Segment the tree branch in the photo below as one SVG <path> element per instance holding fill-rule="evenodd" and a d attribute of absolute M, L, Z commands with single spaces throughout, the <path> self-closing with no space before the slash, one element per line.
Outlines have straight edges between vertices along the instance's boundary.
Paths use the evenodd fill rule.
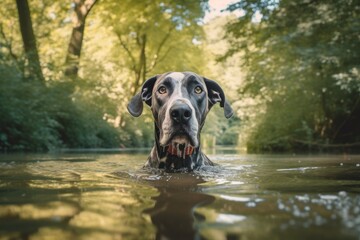
<path fill-rule="evenodd" d="M 18 58 L 18 56 L 16 56 L 16 55 L 12 50 L 12 41 L 7 38 L 3 28 L 3 24 L 1 22 L 0 24 L 0 34 L 4 40 L 5 42 L 4 44 L 5 46 L 9 51 L 10 56 L 15 60 L 19 59 Z"/>
<path fill-rule="evenodd" d="M 157 60 L 157 63 L 162 62 L 167 56 L 173 48 L 170 46 L 167 50 L 162 57 Z"/>
<path fill-rule="evenodd" d="M 65 71 L 65 75 L 71 77 L 76 77 L 78 73 L 80 58 L 85 28 L 85 21 L 87 16 L 92 8 L 95 4 L 97 0 L 74 0 L 75 7 L 74 8 L 73 22 L 74 24 L 70 40 L 68 47 L 67 55 L 65 61 L 66 68 Z"/>
<path fill-rule="evenodd" d="M 147 72 L 151 72 L 154 69 L 158 62 L 160 53 L 163 47 L 169 38 L 172 32 L 175 28 L 176 27 L 171 27 L 160 43 L 157 49 L 155 54 L 154 55 L 153 60 L 149 68 L 148 70 L 147 68 Z"/>
<path fill-rule="evenodd" d="M 122 39 L 121 34 L 119 33 L 117 33 L 118 39 L 119 37 L 120 44 L 124 49 L 130 58 L 132 63 L 132 70 L 136 70 L 136 62 L 135 58 L 132 54 L 130 50 Z"/>
<path fill-rule="evenodd" d="M 132 94 L 134 95 L 140 87 L 145 80 L 146 76 L 146 48 L 147 36 L 148 35 L 144 34 L 139 37 L 139 43 L 141 47 L 139 58 L 139 63 L 138 68 L 135 72 L 135 73 L 137 77 L 135 80 L 133 87 L 133 91 Z"/>
<path fill-rule="evenodd" d="M 93 7 L 97 1 L 98 0 L 85 0 L 84 4 L 87 10 L 86 13 L 85 17 L 86 17 Z"/>

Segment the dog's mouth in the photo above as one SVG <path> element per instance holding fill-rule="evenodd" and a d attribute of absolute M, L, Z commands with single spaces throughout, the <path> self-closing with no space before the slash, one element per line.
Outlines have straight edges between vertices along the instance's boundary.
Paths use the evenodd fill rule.
<path fill-rule="evenodd" d="M 164 150 L 169 154 L 172 155 L 185 159 L 187 155 L 188 156 L 191 155 L 194 153 L 195 147 L 192 145 L 190 140 L 188 136 L 184 135 L 176 135 L 171 139 L 167 145 L 163 146 Z"/>

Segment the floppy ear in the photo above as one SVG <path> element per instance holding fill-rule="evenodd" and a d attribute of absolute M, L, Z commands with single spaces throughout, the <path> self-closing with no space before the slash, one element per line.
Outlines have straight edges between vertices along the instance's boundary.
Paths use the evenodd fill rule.
<path fill-rule="evenodd" d="M 207 88 L 208 94 L 209 106 L 209 110 L 210 110 L 212 106 L 218 102 L 219 102 L 221 107 L 224 108 L 224 114 L 226 118 L 230 118 L 233 114 L 233 111 L 229 103 L 226 101 L 225 96 L 225 95 L 222 89 L 215 81 L 205 78 L 204 79 Z"/>
<path fill-rule="evenodd" d="M 129 112 L 132 116 L 137 117 L 141 115 L 143 110 L 143 100 L 147 105 L 151 106 L 152 91 L 158 76 L 154 76 L 145 81 L 145 82 L 142 87 L 140 92 L 138 93 L 132 98 L 127 106 L 127 108 Z"/>

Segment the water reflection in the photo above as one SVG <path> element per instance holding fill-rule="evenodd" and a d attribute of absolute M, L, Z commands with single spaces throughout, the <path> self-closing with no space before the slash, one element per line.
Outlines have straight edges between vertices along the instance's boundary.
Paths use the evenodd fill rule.
<path fill-rule="evenodd" d="M 126 179 L 111 173 L 115 167 L 122 166 L 116 162 L 121 158 L 128 172 L 140 168 L 139 164 L 125 164 L 129 161 L 134 161 L 134 157 L 125 155 L 121 156 L 111 155 L 113 156 L 94 156 L 84 157 L 64 156 L 58 157 L 44 156 L 36 156 L 29 158 L 18 158 L 8 159 L 0 162 L 0 239 L 82 239 L 113 239 L 126 237 L 130 239 L 137 239 L 138 235 L 155 236 L 155 229 L 146 215 L 141 212 L 145 209 L 153 205 L 151 197 L 156 195 L 156 190 L 152 187 L 144 185 L 127 177 Z"/>
<path fill-rule="evenodd" d="M 0 239 L 138 239 L 326 239 L 358 239 L 360 232 L 360 156 L 353 156 L 345 159 L 340 156 L 325 156 L 320 157 L 308 156 L 286 156 L 216 155 L 210 156 L 219 166 L 192 173 L 174 173 L 148 172 L 140 169 L 147 155 L 110 154 L 78 155 L 12 155 L 0 156 Z"/>
<path fill-rule="evenodd" d="M 195 207 L 203 206 L 211 203 L 216 199 L 213 196 L 201 193 L 198 184 L 205 182 L 202 178 L 194 174 L 182 174 L 181 173 L 164 176 L 162 181 L 156 180 L 151 183 L 156 187 L 160 194 L 152 199 L 156 201 L 154 207 L 145 210 L 144 213 L 149 214 L 152 222 L 157 227 L 156 239 L 194 239 L 199 237 L 199 233 L 195 230 L 194 225 L 195 216 L 199 220 L 205 218 L 200 214 L 194 214 Z"/>

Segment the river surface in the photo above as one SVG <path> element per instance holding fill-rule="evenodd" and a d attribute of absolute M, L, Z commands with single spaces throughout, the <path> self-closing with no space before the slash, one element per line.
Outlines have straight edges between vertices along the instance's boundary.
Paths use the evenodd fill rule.
<path fill-rule="evenodd" d="M 220 152 L 212 151 L 207 155 L 219 165 L 190 173 L 167 173 L 159 171 L 142 170 L 142 166 L 147 158 L 147 153 L 137 153 L 45 154 L 16 154 L 0 155 L 0 239 L 196 239 L 356 239 L 360 239 L 360 155 L 240 155 L 236 151 Z"/>

